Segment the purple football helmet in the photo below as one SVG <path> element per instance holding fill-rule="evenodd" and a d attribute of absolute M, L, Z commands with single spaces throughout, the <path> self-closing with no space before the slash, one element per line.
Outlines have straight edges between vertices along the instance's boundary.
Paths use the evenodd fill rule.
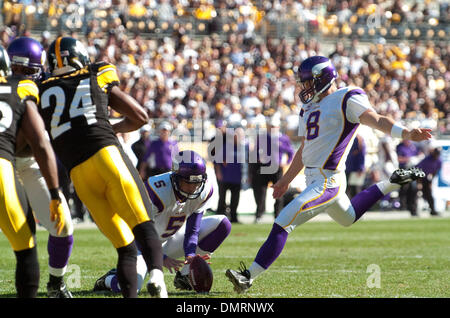
<path fill-rule="evenodd" d="M 7 49 L 8 54 L 10 58 L 12 67 L 17 66 L 21 66 L 23 70 L 24 74 L 22 75 L 28 75 L 35 79 L 39 78 L 43 74 L 44 70 L 44 66 L 46 58 L 45 52 L 42 46 L 38 41 L 28 37 L 21 37 L 16 39 L 11 42 Z"/>
<path fill-rule="evenodd" d="M 177 194 L 187 199 L 195 199 L 199 197 L 204 188 L 207 179 L 206 164 L 203 158 L 198 153 L 188 150 L 180 151 L 177 158 L 173 159 L 172 166 L 172 173 L 171 177 L 173 186 Z M 191 193 L 186 192 L 181 189 L 180 184 L 181 180 L 190 184 L 197 184 L 196 190 Z"/>
<path fill-rule="evenodd" d="M 306 104 L 317 99 L 319 95 L 327 90 L 338 77 L 336 69 L 328 58 L 321 56 L 315 56 L 305 59 L 301 64 L 299 70 L 299 80 L 302 85 L 309 81 L 312 81 L 312 85 L 305 88 L 304 85 L 299 95 L 301 101 Z"/>

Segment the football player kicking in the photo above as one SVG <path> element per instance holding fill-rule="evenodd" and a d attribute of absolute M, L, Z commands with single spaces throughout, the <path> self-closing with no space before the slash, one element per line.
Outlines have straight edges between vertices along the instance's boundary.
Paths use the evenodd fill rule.
<path fill-rule="evenodd" d="M 66 200 L 62 192 L 59 193 L 65 214 L 66 221 L 63 229 L 60 234 L 57 233 L 51 220 L 48 209 L 51 200 L 45 180 L 42 175 L 38 165 L 35 159 L 32 155 L 30 146 L 25 143 L 23 134 L 19 133 L 17 140 L 16 153 L 16 167 L 18 175 L 23 184 L 26 193 L 36 217 L 39 221 L 49 233 L 47 248 L 49 256 L 49 281 L 47 285 L 47 295 L 51 298 L 72 298 L 72 295 L 65 285 L 63 278 L 67 270 L 67 265 L 71 254 L 73 243 L 73 225 L 69 208 Z M 11 42 L 7 49 L 11 64 L 12 73 L 16 75 L 21 75 L 34 81 L 38 81 L 42 78 L 45 60 L 45 52 L 40 43 L 32 38 L 26 37 L 20 37 Z"/>
<path fill-rule="evenodd" d="M 167 297 L 167 293 L 162 270 L 163 265 L 162 248 L 154 224 L 146 213 L 151 204 L 143 183 L 136 169 L 121 147 L 116 134 L 135 130 L 148 122 L 146 111 L 133 99 L 118 88 L 119 80 L 115 66 L 104 62 L 91 63 L 85 47 L 81 42 L 69 37 L 58 37 L 49 47 L 47 56 L 51 77 L 40 82 L 40 97 L 39 110 L 56 154 L 69 173 L 75 189 L 80 199 L 90 212 L 96 224 L 104 235 L 110 240 L 118 252 L 117 276 L 122 288 L 122 296 L 127 297 L 137 297 L 137 275 L 136 268 L 137 250 L 135 241 L 139 243 L 145 262 L 151 273 L 152 297 Z M 109 122 L 108 105 L 118 112 L 124 115 L 124 119 L 113 125 Z"/>
<path fill-rule="evenodd" d="M 337 72 L 328 58 L 320 56 L 314 56 L 303 61 L 299 69 L 300 98 L 304 104 L 300 112 L 299 136 L 301 137 L 301 144 L 289 168 L 283 177 L 273 185 L 273 197 L 279 199 L 287 190 L 290 183 L 305 166 L 306 188 L 284 208 L 276 219 L 267 239 L 260 249 L 248 270 L 241 261 L 241 269 L 236 271 L 228 268 L 226 275 L 233 285 L 236 292 L 240 293 L 250 288 L 254 279 L 269 268 L 281 253 L 288 237 L 295 227 L 304 223 L 325 210 L 336 222 L 344 226 L 349 226 L 356 222 L 371 206 L 388 193 L 403 185 L 426 175 L 418 168 L 394 171 L 390 179 L 373 185 L 359 193 L 350 200 L 346 194 L 345 162 L 360 123 L 396 137 L 420 142 L 431 138 L 430 129 L 407 129 L 387 117 L 379 115 L 373 110 L 363 89 L 352 87 L 336 88 Z"/>
<path fill-rule="evenodd" d="M 47 190 L 45 196 L 50 196 L 49 206 L 46 210 L 56 235 L 60 235 L 65 226 L 65 213 L 60 195 L 56 159 L 52 148 L 45 135 L 44 123 L 38 113 L 36 104 L 39 100 L 38 87 L 34 82 L 26 78 L 15 75 L 3 77 L 10 74 L 10 63 L 7 51 L 0 45 L 0 110 L 1 114 L 0 125 L 0 228 L 10 243 L 15 254 L 16 260 L 15 284 L 18 297 L 36 297 L 39 285 L 40 275 L 35 236 L 35 223 L 31 207 L 28 203 L 27 196 L 14 168 L 14 158 L 17 134 L 20 130 L 30 146 L 47 184 Z"/>
<path fill-rule="evenodd" d="M 149 211 L 150 217 L 154 220 L 160 240 L 163 242 L 164 266 L 168 268 L 171 273 L 175 269 L 174 287 L 183 290 L 192 290 L 188 277 L 189 264 L 193 256 L 200 253 L 206 260 L 216 250 L 229 234 L 231 230 L 231 223 L 225 215 L 218 215 L 202 217 L 204 212 L 210 204 L 213 188 L 207 178 L 205 162 L 201 156 L 192 151 L 183 151 L 178 154 L 180 160 L 174 159 L 172 172 L 150 177 L 145 183 L 147 190 L 153 203 Z M 94 286 L 94 291 L 107 291 L 120 292 L 120 287 L 116 275 L 116 270 L 112 269 L 97 280 Z M 141 256 L 138 256 L 138 288 L 141 289 L 147 270 Z M 178 259 L 184 256 L 184 262 Z"/>

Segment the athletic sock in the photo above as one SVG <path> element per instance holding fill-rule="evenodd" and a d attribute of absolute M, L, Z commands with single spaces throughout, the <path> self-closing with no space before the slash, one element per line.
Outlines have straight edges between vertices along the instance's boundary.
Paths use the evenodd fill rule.
<path fill-rule="evenodd" d="M 283 249 L 286 242 L 288 236 L 288 232 L 279 225 L 275 223 L 274 224 L 271 231 L 267 239 L 258 252 L 254 262 L 264 269 L 267 269 L 276 259 L 281 253 Z M 255 269 L 255 275 L 257 272 Z"/>
<path fill-rule="evenodd" d="M 388 193 L 399 188 L 398 184 L 393 184 L 388 181 L 382 181 L 373 185 L 357 194 L 356 196 L 351 199 L 351 203 L 355 211 L 355 222 L 366 212 L 379 200 L 385 196 Z"/>
<path fill-rule="evenodd" d="M 163 270 L 163 259 L 162 246 L 155 228 L 153 221 L 147 221 L 137 225 L 133 229 L 133 233 L 135 236 L 137 244 L 147 265 L 147 269 L 149 273 L 153 269 Z"/>
<path fill-rule="evenodd" d="M 137 298 L 137 272 L 136 267 L 137 253 L 137 249 L 134 241 L 126 246 L 117 249 L 118 254 L 117 273 L 117 280 L 121 287 L 121 291 L 124 298 Z"/>
<path fill-rule="evenodd" d="M 267 269 L 264 268 L 262 267 L 258 264 L 259 263 L 253 262 L 249 269 L 248 269 L 251 275 L 251 281 L 253 280 Z"/>
<path fill-rule="evenodd" d="M 58 237 L 49 235 L 47 246 L 47 250 L 49 255 L 49 272 L 51 276 L 58 277 L 63 277 L 67 269 L 67 265 L 72 251 L 73 243 L 73 236 L 71 235 L 64 237 Z"/>
<path fill-rule="evenodd" d="M 39 282 L 40 276 L 39 265 L 36 245 L 33 248 L 20 251 L 15 251 L 16 261 L 17 261 L 16 270 L 16 283 L 17 297 L 22 298 L 36 298 L 39 286 Z"/>

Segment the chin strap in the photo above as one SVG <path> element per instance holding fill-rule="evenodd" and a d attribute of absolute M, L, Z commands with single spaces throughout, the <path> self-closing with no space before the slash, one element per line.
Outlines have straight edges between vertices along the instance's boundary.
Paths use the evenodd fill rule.
<path fill-rule="evenodd" d="M 319 96 L 324 92 L 329 89 L 334 82 L 335 82 L 335 78 L 333 78 L 330 82 L 330 83 L 325 86 L 320 91 L 315 94 L 312 100 L 312 102 L 318 102 L 319 100 Z"/>

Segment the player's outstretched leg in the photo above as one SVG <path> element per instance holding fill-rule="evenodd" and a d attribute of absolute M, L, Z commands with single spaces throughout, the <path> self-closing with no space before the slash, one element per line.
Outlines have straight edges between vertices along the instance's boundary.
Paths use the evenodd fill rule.
<path fill-rule="evenodd" d="M 391 191 L 398 190 L 400 186 L 411 182 L 421 178 L 425 177 L 425 173 L 419 168 L 413 167 L 414 168 L 403 169 L 399 169 L 395 170 L 389 180 L 382 181 L 378 183 L 373 185 L 359 193 L 354 197 L 352 198 L 351 203 L 355 211 L 355 222 L 379 200 Z"/>
<path fill-rule="evenodd" d="M 287 240 L 288 232 L 275 222 L 270 233 L 265 243 L 261 247 L 256 256 L 254 261 L 248 271 L 241 261 L 241 268 L 237 271 L 229 269 L 226 271 L 226 275 L 233 284 L 235 292 L 242 293 L 251 287 L 253 279 L 267 269 L 278 257 L 281 253 Z"/>

